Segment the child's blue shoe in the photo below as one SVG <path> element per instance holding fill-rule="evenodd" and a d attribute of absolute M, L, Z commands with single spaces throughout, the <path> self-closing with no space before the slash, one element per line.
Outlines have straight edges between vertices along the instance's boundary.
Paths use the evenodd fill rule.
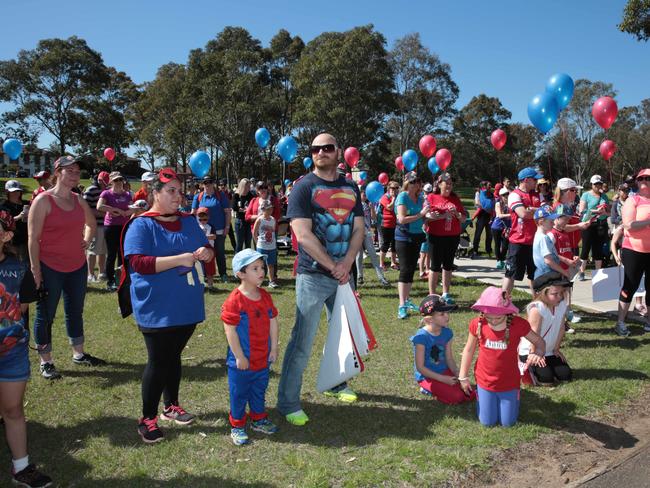
<path fill-rule="evenodd" d="M 404 304 L 407 308 L 409 310 L 418 313 L 419 311 L 419 307 L 414 304 L 410 299 L 407 299 Z"/>
<path fill-rule="evenodd" d="M 278 431 L 278 427 L 266 418 L 255 421 L 253 421 L 251 425 L 252 430 L 258 432 L 269 435 L 276 433 Z"/>
<path fill-rule="evenodd" d="M 453 305 L 455 304 L 455 300 L 447 293 L 443 293 L 443 294 L 441 297 L 442 300 L 448 305 Z"/>
<path fill-rule="evenodd" d="M 238 446 L 248 444 L 249 440 L 248 436 L 244 428 L 233 427 L 231 430 L 231 438 L 234 444 Z"/>
<path fill-rule="evenodd" d="M 408 316 L 408 309 L 406 305 L 402 305 L 398 307 L 398 319 L 406 319 Z"/>

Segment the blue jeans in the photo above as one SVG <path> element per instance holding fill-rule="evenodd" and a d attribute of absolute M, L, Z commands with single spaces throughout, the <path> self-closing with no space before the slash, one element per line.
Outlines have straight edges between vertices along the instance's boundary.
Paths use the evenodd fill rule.
<path fill-rule="evenodd" d="M 520 400 L 520 390 L 518 389 L 502 392 L 495 392 L 486 390 L 477 385 L 477 413 L 481 424 L 487 426 L 492 426 L 498 423 L 506 427 L 513 426 L 516 422 L 518 417 Z"/>
<path fill-rule="evenodd" d="M 227 275 L 226 259 L 225 252 L 225 244 L 226 234 L 216 235 L 214 243 L 214 251 L 219 275 L 222 276 Z"/>
<path fill-rule="evenodd" d="M 324 305 L 326 305 L 328 316 L 331 314 L 338 286 L 338 281 L 328 276 L 318 273 L 299 273 L 296 279 L 296 317 L 290 340 L 285 351 L 278 391 L 277 409 L 284 415 L 300 410 L 300 395 L 304 370 L 308 363 Z"/>
<path fill-rule="evenodd" d="M 236 253 L 246 248 L 251 248 L 252 232 L 250 224 L 244 220 L 240 219 L 236 219 L 235 222 L 236 246 Z"/>
<path fill-rule="evenodd" d="M 39 353 L 47 353 L 52 351 L 51 331 L 57 308 L 62 293 L 63 294 L 66 330 L 71 345 L 79 345 L 84 343 L 83 320 L 83 312 L 87 283 L 87 266 L 85 262 L 78 270 L 70 272 L 61 272 L 53 270 L 41 261 L 41 269 L 43 285 L 48 292 L 48 296 L 45 300 L 37 302 L 36 309 L 36 317 L 34 323 L 34 337 Z"/>

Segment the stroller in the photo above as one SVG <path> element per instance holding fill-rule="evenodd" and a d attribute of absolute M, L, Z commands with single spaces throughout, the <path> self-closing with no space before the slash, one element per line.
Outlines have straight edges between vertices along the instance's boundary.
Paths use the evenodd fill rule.
<path fill-rule="evenodd" d="M 472 248 L 471 239 L 468 231 L 468 227 L 473 227 L 473 223 L 472 219 L 468 217 L 465 222 L 461 224 L 461 231 L 459 244 L 455 256 L 458 257 L 468 257 L 471 253 Z"/>

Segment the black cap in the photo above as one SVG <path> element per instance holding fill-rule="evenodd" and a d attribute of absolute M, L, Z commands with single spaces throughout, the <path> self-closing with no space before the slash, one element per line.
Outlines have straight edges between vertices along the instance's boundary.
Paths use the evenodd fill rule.
<path fill-rule="evenodd" d="M 533 290 L 537 293 L 548 287 L 553 286 L 569 287 L 573 285 L 566 277 L 556 271 L 552 271 L 539 276 L 533 282 Z"/>
<path fill-rule="evenodd" d="M 223 186 L 227 185 L 227 183 L 226 179 L 222 179 L 224 178 L 220 179 L 218 183 L 219 183 L 219 185 Z"/>
<path fill-rule="evenodd" d="M 213 184 L 215 183 L 215 179 L 214 178 L 210 176 L 207 176 L 203 178 L 202 182 L 205 184 Z"/>
<path fill-rule="evenodd" d="M 431 294 L 426 297 L 421 303 L 419 309 L 421 314 L 426 316 L 431 315 L 435 312 L 447 312 L 455 310 L 459 307 L 456 305 L 447 304 L 440 296 L 435 294 Z"/>

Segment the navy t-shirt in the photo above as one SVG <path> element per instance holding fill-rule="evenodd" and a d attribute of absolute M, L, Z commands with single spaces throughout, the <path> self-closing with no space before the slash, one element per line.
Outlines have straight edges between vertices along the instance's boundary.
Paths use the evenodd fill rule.
<path fill-rule="evenodd" d="M 289 219 L 307 218 L 312 220 L 312 231 L 334 261 L 341 261 L 347 253 L 353 228 L 355 217 L 363 217 L 363 211 L 359 191 L 355 184 L 340 175 L 336 181 L 327 181 L 310 172 L 296 183 L 289 197 L 287 215 Z M 320 273 L 331 276 L 330 272 L 322 267 L 299 244 L 297 273 Z"/>
<path fill-rule="evenodd" d="M 21 313 L 20 305 L 36 301 L 37 297 L 35 283 L 31 272 L 28 268 L 27 264 L 12 256 L 7 256 L 0 264 L 0 301 L 2 305 L 2 312 L 0 316 L 0 349 L 3 353 L 5 361 L 9 352 L 5 351 L 1 343 L 9 336 L 18 340 L 18 344 L 27 344 L 29 335 L 28 328 L 24 322 L 25 318 Z M 6 342 L 4 348 L 10 343 Z"/>

